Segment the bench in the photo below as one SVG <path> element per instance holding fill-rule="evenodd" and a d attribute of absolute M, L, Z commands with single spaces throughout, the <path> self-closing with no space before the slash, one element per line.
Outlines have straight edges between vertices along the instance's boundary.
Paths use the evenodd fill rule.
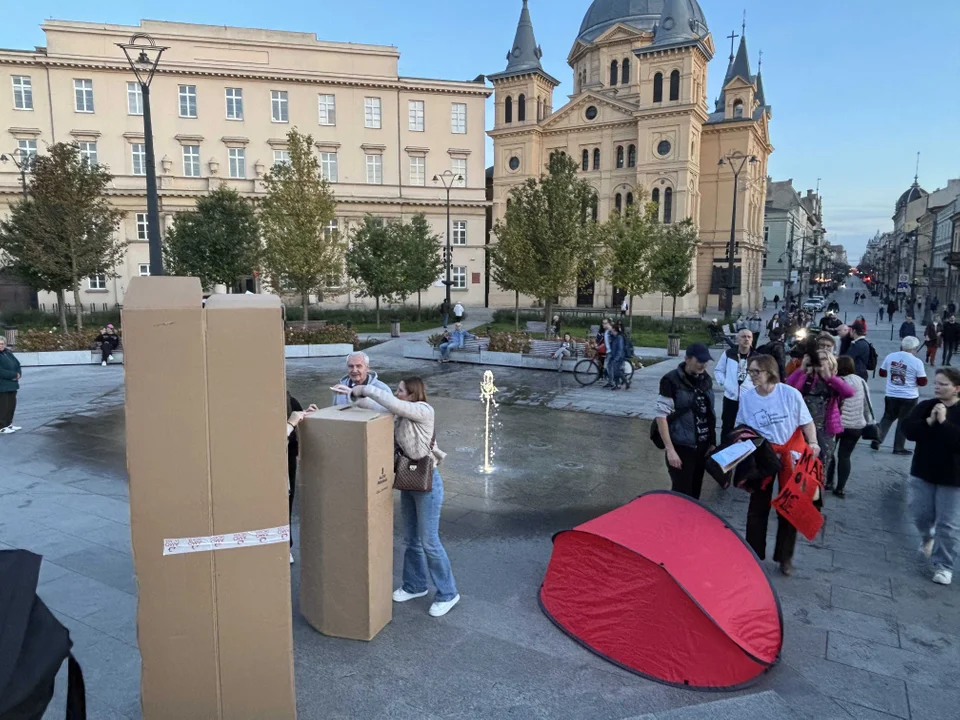
<path fill-rule="evenodd" d="M 526 332 L 542 334 L 545 334 L 547 330 L 547 322 L 531 321 L 527 321 L 525 328 Z"/>
<path fill-rule="evenodd" d="M 550 340 L 531 340 L 530 343 L 531 348 L 528 354 L 532 356 L 552 358 L 557 351 L 561 346 L 563 342 Z M 582 357 L 584 353 L 584 343 L 573 342 L 573 351 L 569 359 L 574 359 Z"/>

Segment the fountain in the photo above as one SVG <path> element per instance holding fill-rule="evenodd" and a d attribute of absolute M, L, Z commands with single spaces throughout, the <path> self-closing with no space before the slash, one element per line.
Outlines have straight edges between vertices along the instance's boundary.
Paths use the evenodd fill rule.
<path fill-rule="evenodd" d="M 484 463 L 482 468 L 482 472 L 487 473 L 491 473 L 494 469 L 490 462 L 490 415 L 491 403 L 495 409 L 498 407 L 494 395 L 498 392 L 498 388 L 494 384 L 494 377 L 492 372 L 488 370 L 484 372 L 483 378 L 480 384 L 480 400 L 485 403 L 485 414 Z"/>

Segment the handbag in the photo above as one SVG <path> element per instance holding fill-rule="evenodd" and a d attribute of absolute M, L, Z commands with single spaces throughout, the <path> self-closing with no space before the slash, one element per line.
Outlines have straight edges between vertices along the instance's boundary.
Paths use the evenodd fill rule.
<path fill-rule="evenodd" d="M 399 445 L 395 446 L 394 483 L 393 488 L 402 491 L 423 492 L 432 492 L 432 481 L 435 464 L 433 450 L 435 446 L 436 432 L 434 432 L 430 445 L 430 449 L 425 457 L 418 459 L 413 459 L 406 457 Z"/>
<path fill-rule="evenodd" d="M 880 441 L 880 429 L 878 424 L 874 422 L 866 425 L 863 429 L 861 435 L 861 439 L 869 441 Z M 875 414 L 873 410 L 872 403 L 868 390 L 865 385 L 865 403 L 869 411 L 871 417 L 875 419 Z"/>

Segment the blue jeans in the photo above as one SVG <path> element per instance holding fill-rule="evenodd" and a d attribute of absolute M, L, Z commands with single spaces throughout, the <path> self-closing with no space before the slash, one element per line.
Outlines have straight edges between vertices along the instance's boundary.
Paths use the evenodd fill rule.
<path fill-rule="evenodd" d="M 908 479 L 908 506 L 914 523 L 925 540 L 935 539 L 931 562 L 936 569 L 953 570 L 954 562 L 960 550 L 960 487 L 936 485 L 912 476 Z"/>
<path fill-rule="evenodd" d="M 447 313 L 443 314 L 442 323 L 442 325 L 445 329 L 448 325 L 449 315 L 450 314 Z"/>
<path fill-rule="evenodd" d="M 432 492 L 426 493 L 401 491 L 401 516 L 404 540 L 406 545 L 402 578 L 402 588 L 410 593 L 421 593 L 428 590 L 427 571 L 437 590 L 435 602 L 447 602 L 458 595 L 449 559 L 439 539 L 439 522 L 444 493 L 442 480 L 439 471 L 434 469 Z"/>
<path fill-rule="evenodd" d="M 442 360 L 448 360 L 450 356 L 450 350 L 453 346 L 453 343 L 441 343 L 439 347 L 440 354 Z"/>

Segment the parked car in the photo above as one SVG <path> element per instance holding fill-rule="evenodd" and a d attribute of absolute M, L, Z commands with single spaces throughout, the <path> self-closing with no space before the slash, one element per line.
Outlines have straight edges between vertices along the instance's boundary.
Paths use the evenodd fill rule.
<path fill-rule="evenodd" d="M 805 301 L 802 307 L 805 311 L 821 312 L 824 307 L 825 300 L 822 296 L 815 296 Z"/>

